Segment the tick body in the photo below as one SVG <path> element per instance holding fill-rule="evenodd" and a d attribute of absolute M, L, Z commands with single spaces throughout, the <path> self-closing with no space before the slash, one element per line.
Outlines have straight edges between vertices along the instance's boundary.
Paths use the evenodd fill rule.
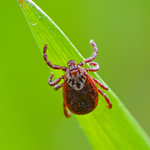
<path fill-rule="evenodd" d="M 63 89 L 63 108 L 65 116 L 68 118 L 71 116 L 71 112 L 75 114 L 82 115 L 89 113 L 95 109 L 98 103 L 98 93 L 100 93 L 105 99 L 108 104 L 107 108 L 112 108 L 112 105 L 109 99 L 105 93 L 101 90 L 97 88 L 96 84 L 97 84 L 102 87 L 105 91 L 109 89 L 99 81 L 95 79 L 88 74 L 88 70 L 94 72 L 98 70 L 99 70 L 99 66 L 96 62 L 92 62 L 95 58 L 98 52 L 98 49 L 94 41 L 92 40 L 91 39 L 90 43 L 94 48 L 94 52 L 91 57 L 88 58 L 78 64 L 77 65 L 75 60 L 71 60 L 67 62 L 68 67 L 64 67 L 56 65 L 52 65 L 52 64 L 47 58 L 46 49 L 47 51 L 47 45 L 45 45 L 43 51 L 43 55 L 44 59 L 48 65 L 50 67 L 54 69 L 61 69 L 66 72 L 65 73 L 64 75 L 54 81 L 52 81 L 52 79 L 54 75 L 52 74 L 49 78 L 48 82 L 50 86 L 54 86 L 54 89 L 57 90 L 62 87 Z M 85 70 L 82 66 L 86 63 L 90 63 L 88 64 L 95 67 L 89 68 L 85 68 Z M 65 81 L 61 84 L 57 84 L 63 79 Z M 71 111 L 67 111 L 67 107 L 69 110 Z"/>

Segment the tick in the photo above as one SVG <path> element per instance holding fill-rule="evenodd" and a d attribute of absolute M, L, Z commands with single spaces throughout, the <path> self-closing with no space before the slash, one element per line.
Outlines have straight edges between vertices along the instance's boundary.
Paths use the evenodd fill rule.
<path fill-rule="evenodd" d="M 98 49 L 95 42 L 91 39 L 90 43 L 94 48 L 94 52 L 91 57 L 88 58 L 78 64 L 77 64 L 75 60 L 71 60 L 67 62 L 68 67 L 53 65 L 52 64 L 47 58 L 46 49 L 47 51 L 47 45 L 44 46 L 43 51 L 43 56 L 48 66 L 54 69 L 60 69 L 64 71 L 66 73 L 54 81 L 52 81 L 54 74 L 52 74 L 49 78 L 48 82 L 50 86 L 54 86 L 54 89 L 57 90 L 62 87 L 63 89 L 63 110 L 66 117 L 68 118 L 71 116 L 71 112 L 78 115 L 83 115 L 89 113 L 95 109 L 98 103 L 98 93 L 100 93 L 105 99 L 108 104 L 108 109 L 112 108 L 112 104 L 107 96 L 101 89 L 97 88 L 96 84 L 98 84 L 102 89 L 107 90 L 109 89 L 99 81 L 95 79 L 88 74 L 88 71 L 94 72 L 99 70 L 99 65 L 95 62 L 91 62 L 96 58 L 98 51 Z M 89 65 L 94 67 L 89 68 L 85 68 L 85 70 L 82 66 L 86 63 L 89 63 Z M 61 84 L 57 84 L 63 79 L 65 81 Z M 66 110 L 68 108 L 70 111 Z"/>

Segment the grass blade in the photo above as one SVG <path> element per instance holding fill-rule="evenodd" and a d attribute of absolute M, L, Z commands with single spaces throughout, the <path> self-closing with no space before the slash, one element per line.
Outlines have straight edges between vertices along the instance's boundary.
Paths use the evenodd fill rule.
<path fill-rule="evenodd" d="M 106 105 L 105 100 L 100 96 L 98 107 L 91 113 L 87 115 L 81 116 L 75 115 L 78 121 L 83 130 L 92 146 L 96 150 L 103 149 L 107 150 L 112 149 L 123 149 L 127 150 L 132 149 L 139 149 L 139 150 L 143 149 L 145 150 L 150 149 L 150 141 L 147 135 L 136 121 L 124 106 L 119 99 L 113 92 L 110 88 L 106 93 L 111 101 L 113 106 L 114 107 L 110 110 L 105 107 Z M 54 64 L 66 66 L 67 60 L 74 59 L 79 63 L 84 59 L 65 35 L 60 29 L 36 4 L 30 0 L 18 0 L 21 7 L 35 39 L 41 51 L 42 51 L 45 44 L 49 45 L 48 46 L 48 52 L 47 50 L 48 59 Z M 57 78 L 63 74 L 61 71 L 51 70 L 55 73 L 55 78 Z M 89 74 L 98 79 L 105 84 L 101 78 L 95 73 L 91 73 Z"/>

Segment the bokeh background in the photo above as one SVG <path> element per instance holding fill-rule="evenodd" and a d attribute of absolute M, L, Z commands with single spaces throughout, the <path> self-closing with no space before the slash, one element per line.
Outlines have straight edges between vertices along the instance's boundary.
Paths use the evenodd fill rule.
<path fill-rule="evenodd" d="M 62 96 L 61 91 L 55 91 L 48 85 L 47 80 L 50 74 L 50 70 L 45 63 L 30 30 L 23 14 L 17 0 L 0 1 L 0 16 L 1 20 L 0 27 L 0 43 L 1 47 L 0 60 L 0 149 L 4 150 L 88 150 L 92 149 L 73 114 L 69 120 L 65 118 L 62 108 Z M 47 0 L 34 0 L 54 21 L 64 32 L 85 58 L 90 56 L 92 52 L 91 46 L 89 44 L 90 39 L 94 39 L 98 46 L 99 52 L 96 60 L 100 65 L 101 69 L 97 72 L 102 78 L 120 98 L 124 104 L 146 132 L 150 136 L 150 59 L 150 0 L 145 0 L 141 1 L 137 0 L 128 0 L 124 1 L 118 0 L 78 0 L 74 1 L 60 0 L 51 1 Z"/>

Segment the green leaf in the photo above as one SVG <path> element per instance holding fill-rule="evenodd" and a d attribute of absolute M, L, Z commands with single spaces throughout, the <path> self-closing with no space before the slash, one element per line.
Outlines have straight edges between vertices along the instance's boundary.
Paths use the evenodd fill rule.
<path fill-rule="evenodd" d="M 107 105 L 104 99 L 100 94 L 100 98 L 99 103 L 96 109 L 91 113 L 87 115 L 75 115 L 80 125 L 87 137 L 90 143 L 94 150 L 104 149 L 105 150 L 115 149 L 127 150 L 134 149 L 139 150 L 143 149 L 144 150 L 150 149 L 150 142 L 149 138 L 137 122 L 124 106 L 119 99 L 109 87 L 109 90 L 105 92 L 111 101 L 113 106 L 113 109 L 107 109 L 106 106 Z M 48 58 L 53 64 L 57 64 L 62 66 L 66 66 L 68 60 L 74 59 L 79 63 L 84 59 L 74 46 L 65 35 L 61 30 L 36 4 L 30 0 L 18 0 L 27 21 L 38 45 L 42 53 L 45 44 L 49 45 L 48 46 L 48 50 L 47 52 Z M 55 78 L 60 77 L 64 72 L 52 69 L 50 70 L 55 73 Z M 100 77 L 95 73 L 89 73 L 95 78 L 96 78 L 106 85 Z M 89 65 L 85 65 L 86 68 Z"/>

